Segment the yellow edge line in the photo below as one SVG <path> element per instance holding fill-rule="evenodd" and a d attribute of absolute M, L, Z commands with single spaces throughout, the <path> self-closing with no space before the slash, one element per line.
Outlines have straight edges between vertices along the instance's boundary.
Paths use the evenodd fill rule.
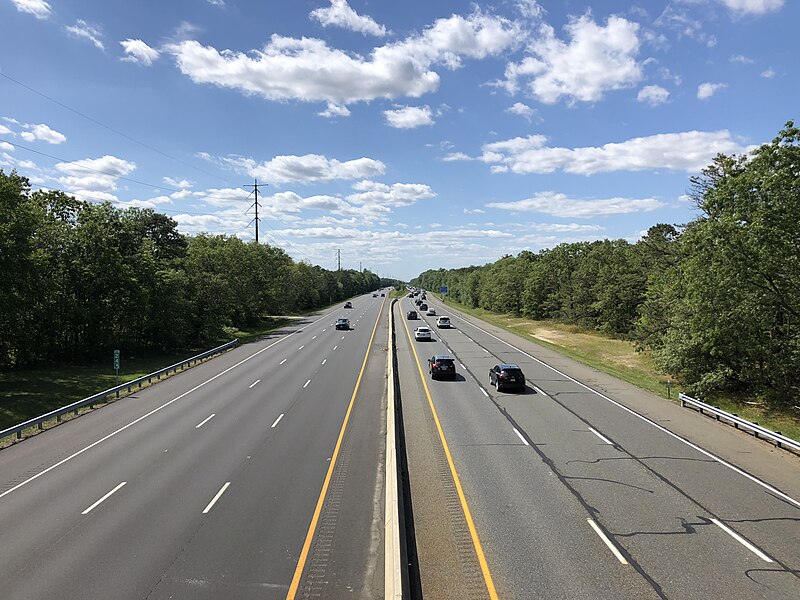
<path fill-rule="evenodd" d="M 460 501 L 484 579 L 491 600 L 499 600 L 493 581 L 468 505 L 445 437 L 421 366 L 406 320 L 402 320 L 417 364 L 421 380 L 425 390 L 430 408 L 434 419 Z"/>
<path fill-rule="evenodd" d="M 370 350 L 386 299 L 384 297 L 369 341 L 365 355 L 349 405 L 331 458 L 330 465 L 325 478 L 301 552 L 287 595 L 285 600 L 294 600 L 300 581 L 322 509 L 327 491 L 340 449 L 343 438 L 366 365 Z"/>

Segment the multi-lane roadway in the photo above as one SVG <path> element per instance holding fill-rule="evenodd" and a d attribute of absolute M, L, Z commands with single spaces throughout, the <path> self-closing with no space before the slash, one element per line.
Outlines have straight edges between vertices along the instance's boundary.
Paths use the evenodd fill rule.
<path fill-rule="evenodd" d="M 398 359 L 421 585 L 425 597 L 450 598 L 717 598 L 800 598 L 800 473 L 796 459 L 753 439 L 655 398 L 641 400 L 645 393 L 558 358 L 576 373 L 547 365 L 540 347 L 454 312 L 437 301 L 427 303 L 452 318 L 454 329 L 436 329 L 436 316 L 406 321 L 405 312 L 416 308 L 408 298 L 398 305 Z M 497 363 L 519 363 L 528 379 L 525 393 L 498 393 L 488 382 L 488 370 Z M 444 353 L 456 357 L 457 380 L 432 381 L 428 374 L 426 358 Z M 775 476 L 771 483 L 721 457 L 723 453 Z M 413 341 L 413 328 L 427 324 L 435 331 L 432 342 Z M 576 379 L 597 380 L 596 390 Z M 704 448 L 710 440 L 716 451 Z"/>
<path fill-rule="evenodd" d="M 7 599 L 42 599 L 379 597 L 383 590 L 382 533 L 383 527 L 382 476 L 387 299 L 370 294 L 354 299 L 351 311 L 338 306 L 280 331 L 261 342 L 240 347 L 148 389 L 2 451 L 0 455 L 0 597 Z M 332 324 L 341 315 L 351 319 L 352 330 L 336 331 Z"/>
<path fill-rule="evenodd" d="M 382 598 L 384 590 L 384 451 L 389 299 L 369 294 L 354 298 L 352 310 L 336 306 L 102 408 L 0 452 L 0 595 L 3 599 L 104 598 Z M 800 462 L 794 457 L 505 332 L 429 300 L 453 321 L 453 329 L 437 329 L 434 317 L 406 321 L 410 300 L 404 297 L 394 308 L 401 415 L 413 522 L 411 584 L 427 598 L 726 598 L 800 598 Z M 519 363 L 528 378 L 524 393 L 500 393 L 488 383 L 488 369 L 496 363 Z M 432 381 L 427 371 L 427 357 L 443 353 L 456 357 L 457 379 Z M 432 342 L 415 342 L 411 332 L 422 323 L 434 329 Z M 333 325 L 339 316 L 351 319 L 352 330 L 338 332 Z"/>

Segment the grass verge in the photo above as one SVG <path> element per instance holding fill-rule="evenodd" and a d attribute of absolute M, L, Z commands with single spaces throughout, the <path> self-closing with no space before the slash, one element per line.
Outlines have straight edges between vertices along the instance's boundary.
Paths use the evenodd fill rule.
<path fill-rule="evenodd" d="M 567 356 L 577 361 L 675 402 L 682 388 L 657 369 L 651 355 L 647 352 L 637 352 L 631 342 L 610 337 L 574 326 L 548 321 L 539 321 L 467 307 L 446 297 L 443 302 L 463 312 Z M 712 398 L 703 398 L 706 402 L 796 440 L 800 442 L 800 419 L 793 414 L 770 409 L 746 399 L 729 396 L 717 395 Z"/>
<path fill-rule="evenodd" d="M 191 348 L 172 353 L 132 356 L 122 354 L 120 374 L 118 380 L 113 370 L 113 358 L 110 354 L 105 362 L 90 362 L 79 364 L 40 367 L 16 371 L 0 371 L 0 431 L 7 428 L 118 385 L 138 378 L 191 357 L 236 338 L 242 343 L 255 341 L 277 328 L 290 323 L 291 319 L 284 317 L 270 317 L 251 327 L 226 330 L 224 337 L 210 343 L 208 348 Z"/>

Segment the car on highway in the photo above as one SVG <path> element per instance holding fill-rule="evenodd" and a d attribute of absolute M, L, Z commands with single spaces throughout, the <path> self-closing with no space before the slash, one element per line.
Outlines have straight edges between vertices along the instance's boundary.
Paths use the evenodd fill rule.
<path fill-rule="evenodd" d="M 424 302 L 420 304 L 419 307 L 421 311 L 427 311 L 428 309 L 428 305 Z"/>
<path fill-rule="evenodd" d="M 432 341 L 431 328 L 424 326 L 416 328 L 414 335 L 416 341 Z"/>
<path fill-rule="evenodd" d="M 451 324 L 450 320 L 448 316 L 440 316 L 437 320 L 436 324 L 437 328 L 451 328 Z"/>
<path fill-rule="evenodd" d="M 344 308 L 347 309 L 352 309 L 353 307 L 352 302 L 348 301 L 346 303 L 345 301 Z"/>
<path fill-rule="evenodd" d="M 436 316 L 436 312 L 434 308 L 428 308 L 427 313 L 426 311 L 426 316 Z"/>
<path fill-rule="evenodd" d="M 520 367 L 515 364 L 497 364 L 489 370 L 489 384 L 495 386 L 498 392 L 504 390 L 512 390 L 524 391 L 526 387 L 525 376 Z"/>
<path fill-rule="evenodd" d="M 377 293 L 373 293 L 372 296 L 373 298 L 377 298 L 378 296 L 378 294 Z"/>
<path fill-rule="evenodd" d="M 416 320 L 418 317 L 417 312 L 414 310 L 409 310 L 406 314 L 407 320 Z"/>
<path fill-rule="evenodd" d="M 419 299 L 415 300 L 415 306 L 420 306 L 422 303 L 423 302 Z"/>
<path fill-rule="evenodd" d="M 429 373 L 432 379 L 438 379 L 444 377 L 449 377 L 455 379 L 456 375 L 455 361 L 452 357 L 445 355 L 441 355 L 439 356 L 433 356 L 428 359 Z"/>
<path fill-rule="evenodd" d="M 381 297 L 385 297 L 385 293 L 381 293 L 380 295 Z"/>
<path fill-rule="evenodd" d="M 349 319 L 345 318 L 338 318 L 335 323 L 335 330 L 350 330 L 350 323 Z"/>

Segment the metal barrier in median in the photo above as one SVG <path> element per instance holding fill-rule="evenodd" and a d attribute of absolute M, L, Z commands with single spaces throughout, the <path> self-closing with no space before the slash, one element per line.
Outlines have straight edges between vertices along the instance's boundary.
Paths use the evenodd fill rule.
<path fill-rule="evenodd" d="M 741 418 L 734 414 L 725 411 L 684 394 L 680 392 L 679 397 L 682 407 L 689 406 L 695 408 L 703 414 L 707 414 L 715 417 L 717 421 L 723 420 L 729 423 L 738 429 L 742 429 L 752 434 L 758 438 L 763 438 L 772 442 L 777 446 L 781 448 L 787 448 L 797 453 L 800 453 L 800 443 L 777 432 L 774 432 L 759 425 Z"/>
<path fill-rule="evenodd" d="M 60 422 L 63 415 L 72 412 L 78 413 L 79 409 L 106 401 L 108 397 L 113 395 L 118 398 L 121 391 L 126 390 L 129 394 L 135 385 L 140 389 L 145 382 L 151 383 L 153 379 L 160 380 L 161 377 L 193 365 L 209 357 L 226 351 L 238 345 L 237 339 L 205 352 L 160 370 L 122 384 L 57 409 L 1 431 L 0 432 L 0 439 L 16 434 L 17 439 L 21 439 L 23 430 L 36 426 L 39 430 L 44 429 L 44 423 L 49 420 L 56 419 L 56 422 Z"/>

